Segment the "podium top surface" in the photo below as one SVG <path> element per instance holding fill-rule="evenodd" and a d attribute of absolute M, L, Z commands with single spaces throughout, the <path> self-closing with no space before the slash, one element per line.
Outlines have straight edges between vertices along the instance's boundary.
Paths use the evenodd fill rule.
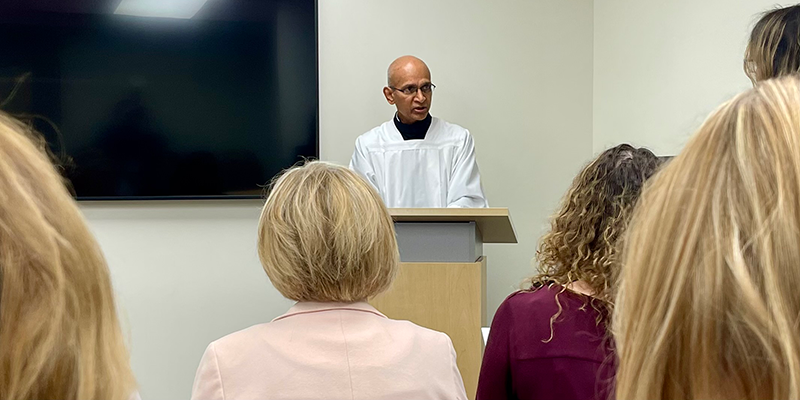
<path fill-rule="evenodd" d="M 484 243 L 517 243 L 517 238 L 508 208 L 391 208 L 389 211 L 394 221 L 401 222 L 476 222 Z"/>

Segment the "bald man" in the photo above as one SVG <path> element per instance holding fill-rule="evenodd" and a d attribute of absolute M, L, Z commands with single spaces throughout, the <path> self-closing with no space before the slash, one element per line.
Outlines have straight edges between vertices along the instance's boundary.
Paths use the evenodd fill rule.
<path fill-rule="evenodd" d="M 464 207 L 489 207 L 482 189 L 474 148 L 474 143 L 469 131 L 459 126 L 431 116 L 429 112 L 434 88 L 428 66 L 421 60 L 412 56 L 403 56 L 394 61 L 388 69 L 388 85 L 382 89 L 388 103 L 396 107 L 395 117 L 357 138 L 350 168 L 361 174 L 376 188 L 388 207 L 403 208 Z"/>

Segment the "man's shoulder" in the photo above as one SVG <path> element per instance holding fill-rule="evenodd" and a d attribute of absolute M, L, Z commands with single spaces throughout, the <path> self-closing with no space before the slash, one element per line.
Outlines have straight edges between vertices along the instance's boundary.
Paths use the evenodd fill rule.
<path fill-rule="evenodd" d="M 465 128 L 460 125 L 453 123 L 447 121 L 441 118 L 433 117 L 434 123 L 441 127 L 439 128 L 455 134 L 469 135 L 469 131 Z"/>
<path fill-rule="evenodd" d="M 377 126 L 360 135 L 357 139 L 372 139 L 380 137 L 385 134 L 391 126 L 392 122 L 391 120 L 381 124 Z"/>
<path fill-rule="evenodd" d="M 390 138 L 389 132 L 391 127 L 386 125 L 392 124 L 392 121 L 388 121 L 380 125 L 379 125 L 360 135 L 356 139 L 356 146 L 363 148 L 380 147 L 381 144 L 387 142 Z"/>
<path fill-rule="evenodd" d="M 442 119 L 434 117 L 432 128 L 439 132 L 435 136 L 438 140 L 442 140 L 459 145 L 466 143 L 471 137 L 469 130 L 457 124 L 448 122 Z"/>

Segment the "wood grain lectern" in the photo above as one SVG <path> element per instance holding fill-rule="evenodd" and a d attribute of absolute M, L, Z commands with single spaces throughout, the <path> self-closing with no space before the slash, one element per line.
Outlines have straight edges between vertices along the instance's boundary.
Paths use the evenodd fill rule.
<path fill-rule="evenodd" d="M 408 320 L 425 327 L 447 333 L 452 340 L 458 357 L 458 364 L 469 398 L 474 400 L 483 350 L 481 327 L 487 326 L 486 305 L 486 258 L 483 254 L 483 243 L 518 243 L 508 208 L 440 208 L 408 209 L 389 209 L 395 223 L 401 261 L 400 271 L 392 287 L 385 293 L 370 301 L 378 310 L 393 319 Z"/>

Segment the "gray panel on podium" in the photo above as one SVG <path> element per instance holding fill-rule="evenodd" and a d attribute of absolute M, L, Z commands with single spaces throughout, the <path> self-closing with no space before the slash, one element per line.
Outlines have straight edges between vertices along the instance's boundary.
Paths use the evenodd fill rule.
<path fill-rule="evenodd" d="M 400 257 L 402 262 L 459 262 L 472 263 L 482 256 L 482 240 L 476 222 L 395 222 Z"/>

